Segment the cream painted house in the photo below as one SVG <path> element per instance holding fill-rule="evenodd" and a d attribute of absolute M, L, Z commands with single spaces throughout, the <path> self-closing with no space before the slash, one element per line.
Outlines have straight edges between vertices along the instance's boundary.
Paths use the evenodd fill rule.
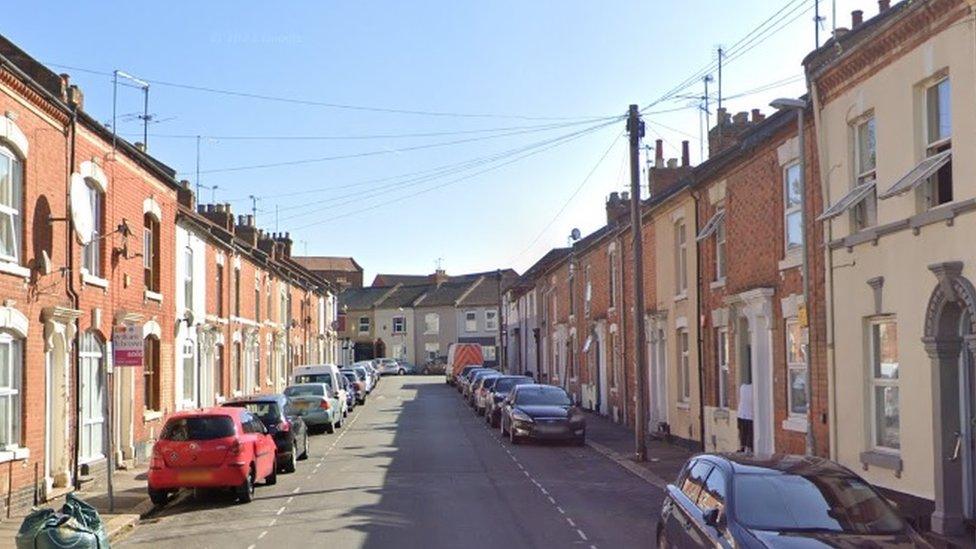
<path fill-rule="evenodd" d="M 925 2 L 901 2 L 829 43 L 804 60 L 815 106 L 825 211 L 828 318 L 832 457 L 876 484 L 900 494 L 930 515 L 934 531 L 959 534 L 976 519 L 976 360 L 976 245 L 976 67 L 976 38 L 973 0 L 932 0 Z"/>
<path fill-rule="evenodd" d="M 649 245 L 645 248 L 645 266 L 655 272 L 655 286 L 653 295 L 648 292 L 648 312 L 645 323 L 648 346 L 649 423 L 651 431 L 658 431 L 663 422 L 671 434 L 687 441 L 701 441 L 698 340 L 697 252 L 695 238 L 697 231 L 695 202 L 685 183 L 681 183 L 657 200 L 653 197 L 650 223 L 653 224 L 653 246 Z"/>

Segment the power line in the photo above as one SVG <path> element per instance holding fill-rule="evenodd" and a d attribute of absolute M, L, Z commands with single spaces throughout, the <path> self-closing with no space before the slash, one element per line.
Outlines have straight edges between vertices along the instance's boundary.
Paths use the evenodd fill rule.
<path fill-rule="evenodd" d="M 561 145 L 567 142 L 575 140 L 591 132 L 580 133 L 566 140 L 552 144 L 547 147 L 530 152 L 503 163 L 494 165 L 475 173 L 432 186 L 404 196 L 400 196 L 387 201 L 381 202 L 368 207 L 338 215 L 325 220 L 318 221 L 297 227 L 291 230 L 296 231 L 323 224 L 369 211 L 387 205 L 404 201 L 445 187 L 501 168 L 519 161 L 530 156 L 536 155 Z M 605 124 L 601 127 L 605 127 L 611 124 Z M 342 203 L 334 207 L 342 206 Z"/>
<path fill-rule="evenodd" d="M 574 190 L 552 218 L 522 251 L 508 261 L 508 264 L 513 264 L 535 245 L 552 226 L 564 212 L 591 178 L 610 153 L 623 133 L 616 134 L 608 147 L 580 183 Z"/>
<path fill-rule="evenodd" d="M 404 181 L 398 181 L 368 190 L 363 193 L 357 192 L 328 198 L 305 204 L 301 204 L 280 210 L 312 207 L 316 208 L 324 204 L 330 203 L 347 198 L 351 199 L 330 207 L 332 208 L 386 194 L 385 190 L 391 188 L 404 189 L 417 186 L 461 171 L 465 171 L 522 154 L 516 160 L 526 157 L 573 140 L 618 122 L 612 121 L 571 133 L 500 153 L 471 162 L 461 170 L 445 170 L 426 176 Z M 287 220 L 318 213 L 317 209 L 313 211 L 296 213 L 281 220 Z"/>
<path fill-rule="evenodd" d="M 339 160 L 359 158 L 390 154 L 395 154 L 455 145 L 523 134 L 531 132 L 524 130 L 499 134 L 431 143 L 395 149 L 385 149 L 340 155 L 285 161 L 202 170 L 201 173 L 222 173 L 308 164 Z M 612 123 L 622 120 L 622 115 L 601 120 L 607 120 Z"/>
<path fill-rule="evenodd" d="M 471 113 L 409 109 L 348 104 L 302 99 L 198 85 L 143 78 L 144 80 L 154 85 L 222 95 L 267 101 L 344 110 L 392 114 L 426 116 L 435 117 L 511 119 L 544 121 L 567 120 L 581 120 L 585 119 L 596 120 L 604 117 L 597 116 L 556 117 L 514 114 L 484 113 Z M 49 66 L 110 77 L 113 73 L 98 70 L 56 63 L 45 63 Z"/>

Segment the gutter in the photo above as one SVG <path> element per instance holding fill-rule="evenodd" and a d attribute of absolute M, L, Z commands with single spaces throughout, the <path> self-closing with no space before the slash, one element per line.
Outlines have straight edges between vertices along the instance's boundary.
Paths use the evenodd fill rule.
<path fill-rule="evenodd" d="M 706 452 L 705 424 L 704 409 L 704 351 L 702 297 L 702 287 L 704 283 L 702 272 L 701 244 L 696 241 L 695 249 L 696 253 L 696 332 L 698 360 L 698 370 L 699 386 L 698 390 L 699 404 L 698 408 L 701 445 L 701 451 Z M 699 222 L 699 197 L 697 192 L 692 191 L 690 194 L 694 203 L 694 225 L 696 233 Z"/>

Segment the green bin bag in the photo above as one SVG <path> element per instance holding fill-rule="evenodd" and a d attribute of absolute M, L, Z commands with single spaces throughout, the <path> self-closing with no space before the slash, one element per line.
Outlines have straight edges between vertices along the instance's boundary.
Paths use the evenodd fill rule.
<path fill-rule="evenodd" d="M 16 537 L 16 549 L 109 549 L 109 545 L 105 528 L 96 510 L 85 502 L 70 494 L 59 512 L 52 509 L 43 509 L 33 512 L 25 518 Z"/>

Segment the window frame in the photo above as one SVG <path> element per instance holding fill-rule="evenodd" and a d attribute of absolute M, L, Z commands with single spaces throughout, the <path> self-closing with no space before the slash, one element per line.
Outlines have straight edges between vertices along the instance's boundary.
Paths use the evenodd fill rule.
<path fill-rule="evenodd" d="M 392 318 L 391 329 L 392 334 L 406 334 L 406 316 L 396 316 Z"/>
<path fill-rule="evenodd" d="M 23 397 L 22 392 L 25 356 L 24 357 L 25 339 L 6 331 L 0 331 L 0 346 L 7 346 L 7 364 L 0 369 L 6 373 L 6 379 L 0 379 L 0 406 L 7 408 L 4 424 L 0 425 L 0 450 L 7 451 L 20 448 L 23 435 L 24 422 L 23 415 Z"/>
<path fill-rule="evenodd" d="M 496 331 L 498 328 L 498 312 L 494 310 L 489 309 L 485 311 L 485 331 Z"/>
<path fill-rule="evenodd" d="M 803 374 L 806 384 L 810 383 L 809 374 L 804 356 L 804 329 L 797 317 L 784 318 L 784 356 L 787 368 L 787 409 L 789 417 L 807 419 L 810 409 L 810 402 L 806 402 L 806 410 L 800 412 L 794 411 L 794 403 L 792 382 L 794 373 L 799 372 Z M 795 327 L 798 331 L 796 335 L 799 339 L 797 343 L 799 350 L 798 360 L 792 360 L 791 351 L 791 338 L 794 334 L 790 329 Z M 804 385 L 804 400 L 808 392 Z"/>
<path fill-rule="evenodd" d="M 192 339 L 185 339 L 181 355 L 182 381 L 181 396 L 184 403 L 195 403 L 197 398 L 197 371 L 195 361 L 195 345 Z M 189 388 L 189 396 L 187 391 Z"/>
<path fill-rule="evenodd" d="M 934 78 L 925 85 L 922 91 L 922 117 L 924 158 L 929 158 L 952 148 L 951 92 L 951 80 L 947 73 Z M 927 181 L 919 187 L 922 191 L 922 204 L 925 209 L 931 209 L 951 202 L 955 199 L 954 184 L 952 176 L 952 159 L 932 175 Z M 932 119 L 930 94 L 936 90 L 936 101 L 935 106 L 939 109 L 936 118 L 941 119 L 943 108 L 948 114 L 948 136 L 939 135 L 933 138 L 932 133 Z M 944 176 L 948 177 L 948 198 L 941 197 L 940 178 Z M 944 83 L 947 87 L 946 106 L 941 105 L 942 95 L 937 91 Z"/>
<path fill-rule="evenodd" d="M 675 222 L 674 228 L 675 294 L 676 297 L 687 296 L 688 286 L 687 239 L 687 233 L 685 221 L 683 217 Z"/>
<path fill-rule="evenodd" d="M 438 335 L 440 331 L 439 328 L 439 324 L 440 314 L 431 312 L 433 313 L 426 313 L 424 318 L 425 326 L 425 335 Z"/>
<path fill-rule="evenodd" d="M 802 212 L 804 197 L 802 196 L 803 182 L 799 181 L 800 173 L 800 160 L 794 160 L 784 166 L 782 170 L 783 214 L 784 226 L 783 225 L 784 247 L 784 255 L 788 255 L 794 253 L 799 253 L 803 245 L 804 233 L 804 229 L 802 221 Z M 790 203 L 790 175 L 794 169 L 796 170 L 797 180 L 801 190 L 801 195 L 796 203 L 792 205 Z M 795 244 L 791 244 L 790 233 L 790 218 L 797 215 L 800 219 L 799 234 L 799 241 Z"/>
<path fill-rule="evenodd" d="M 224 294 L 223 290 L 224 282 L 224 265 L 221 263 L 216 263 L 216 281 L 215 285 L 216 295 L 216 314 L 218 318 L 223 318 L 224 312 Z"/>
<path fill-rule="evenodd" d="M 360 316 L 358 319 L 358 333 L 362 334 L 369 333 L 371 326 L 371 322 L 369 316 Z"/>
<path fill-rule="evenodd" d="M 13 255 L 7 254 L 0 248 L 0 262 L 4 262 L 19 265 L 23 255 L 23 239 L 25 202 L 24 189 L 24 178 L 25 174 L 24 161 L 9 148 L 0 141 L 0 157 L 6 158 L 10 175 L 9 180 L 11 201 L 14 205 L 6 205 L 0 202 L 0 223 L 7 222 L 13 239 L 12 246 Z M 4 180 L 0 179 L 1 186 Z"/>
<path fill-rule="evenodd" d="M 465 311 L 465 332 L 477 332 L 478 330 L 477 311 Z"/>
<path fill-rule="evenodd" d="M 109 398 L 104 383 L 103 369 L 107 367 L 107 346 L 103 338 L 93 330 L 82 332 L 79 354 L 80 382 L 83 387 L 79 387 L 81 397 L 78 425 L 80 439 L 78 459 L 80 463 L 87 463 L 104 458 L 106 449 L 106 441 L 103 435 L 104 423 L 107 419 L 105 415 L 105 399 Z M 95 376 L 93 391 L 84 386 L 86 376 L 94 372 Z M 93 439 L 97 438 L 100 443 L 100 448 L 94 448 L 89 437 Z"/>
<path fill-rule="evenodd" d="M 184 309 L 193 311 L 194 306 L 194 294 L 193 290 L 194 280 L 193 274 L 194 256 L 194 252 L 192 246 L 185 246 L 183 257 L 184 261 L 184 274 L 183 287 L 184 293 Z"/>
<path fill-rule="evenodd" d="M 901 454 L 901 431 L 900 424 L 901 412 L 900 389 L 900 378 L 897 374 L 900 367 L 900 356 L 897 339 L 898 335 L 898 324 L 896 316 L 887 315 L 868 318 L 868 359 L 867 369 L 869 392 L 870 434 L 870 447 L 875 451 L 893 454 Z M 877 388 L 893 388 L 898 396 L 898 407 L 897 411 L 898 423 L 898 447 L 879 445 L 878 414 L 876 396 Z M 895 329 L 895 351 L 899 355 L 896 370 L 896 377 L 886 378 L 878 376 L 875 371 L 875 364 L 880 364 L 880 360 L 876 346 L 874 334 L 875 328 L 884 324 L 893 324 Z"/>
<path fill-rule="evenodd" d="M 150 334 L 143 339 L 143 350 L 144 354 L 143 363 L 143 379 L 144 389 L 143 394 L 144 400 L 143 404 L 144 410 L 149 411 L 158 412 L 162 410 L 161 396 L 160 371 L 160 339 L 154 335 Z"/>
<path fill-rule="evenodd" d="M 715 242 L 715 282 L 724 281 L 727 273 L 726 252 L 727 239 L 726 226 L 727 215 L 718 222 L 716 227 L 714 236 Z"/>
<path fill-rule="evenodd" d="M 853 123 L 851 129 L 853 138 L 852 149 L 852 174 L 854 182 L 854 188 L 864 185 L 877 184 L 877 135 L 876 118 L 873 111 L 869 111 Z M 850 207 L 851 222 L 854 232 L 866 229 L 877 225 L 877 190 L 876 188 Z M 871 151 L 862 150 L 862 146 L 867 142 L 862 139 L 864 134 L 869 128 L 873 137 L 870 141 Z M 864 160 L 866 154 L 871 157 L 871 165 L 867 167 Z"/>
<path fill-rule="evenodd" d="M 241 285 L 241 268 L 236 266 L 234 267 L 233 282 L 233 316 L 240 318 L 241 316 L 240 312 L 241 302 L 241 293 L 240 289 Z"/>
<path fill-rule="evenodd" d="M 690 338 L 688 329 L 684 327 L 677 329 L 677 340 L 678 364 L 679 370 L 678 374 L 679 378 L 679 402 L 685 404 L 690 403 L 691 399 L 690 366 Z"/>
<path fill-rule="evenodd" d="M 609 275 L 609 289 L 608 293 L 609 297 L 609 308 L 614 309 L 617 303 L 617 291 L 618 286 L 617 281 L 617 276 L 618 270 L 616 258 L 617 258 L 617 254 L 615 250 L 608 251 Z"/>
<path fill-rule="evenodd" d="M 715 334 L 716 350 L 716 363 L 718 372 L 717 387 L 718 393 L 717 404 L 720 409 L 729 409 L 730 403 L 729 394 L 730 374 L 729 351 L 729 331 L 727 326 L 721 326 L 716 328 Z"/>
<path fill-rule="evenodd" d="M 88 195 L 92 208 L 93 222 L 90 242 L 82 247 L 82 272 L 97 278 L 103 275 L 102 257 L 102 233 L 104 222 L 104 194 L 91 179 L 86 178 L 85 182 L 88 189 Z"/>

